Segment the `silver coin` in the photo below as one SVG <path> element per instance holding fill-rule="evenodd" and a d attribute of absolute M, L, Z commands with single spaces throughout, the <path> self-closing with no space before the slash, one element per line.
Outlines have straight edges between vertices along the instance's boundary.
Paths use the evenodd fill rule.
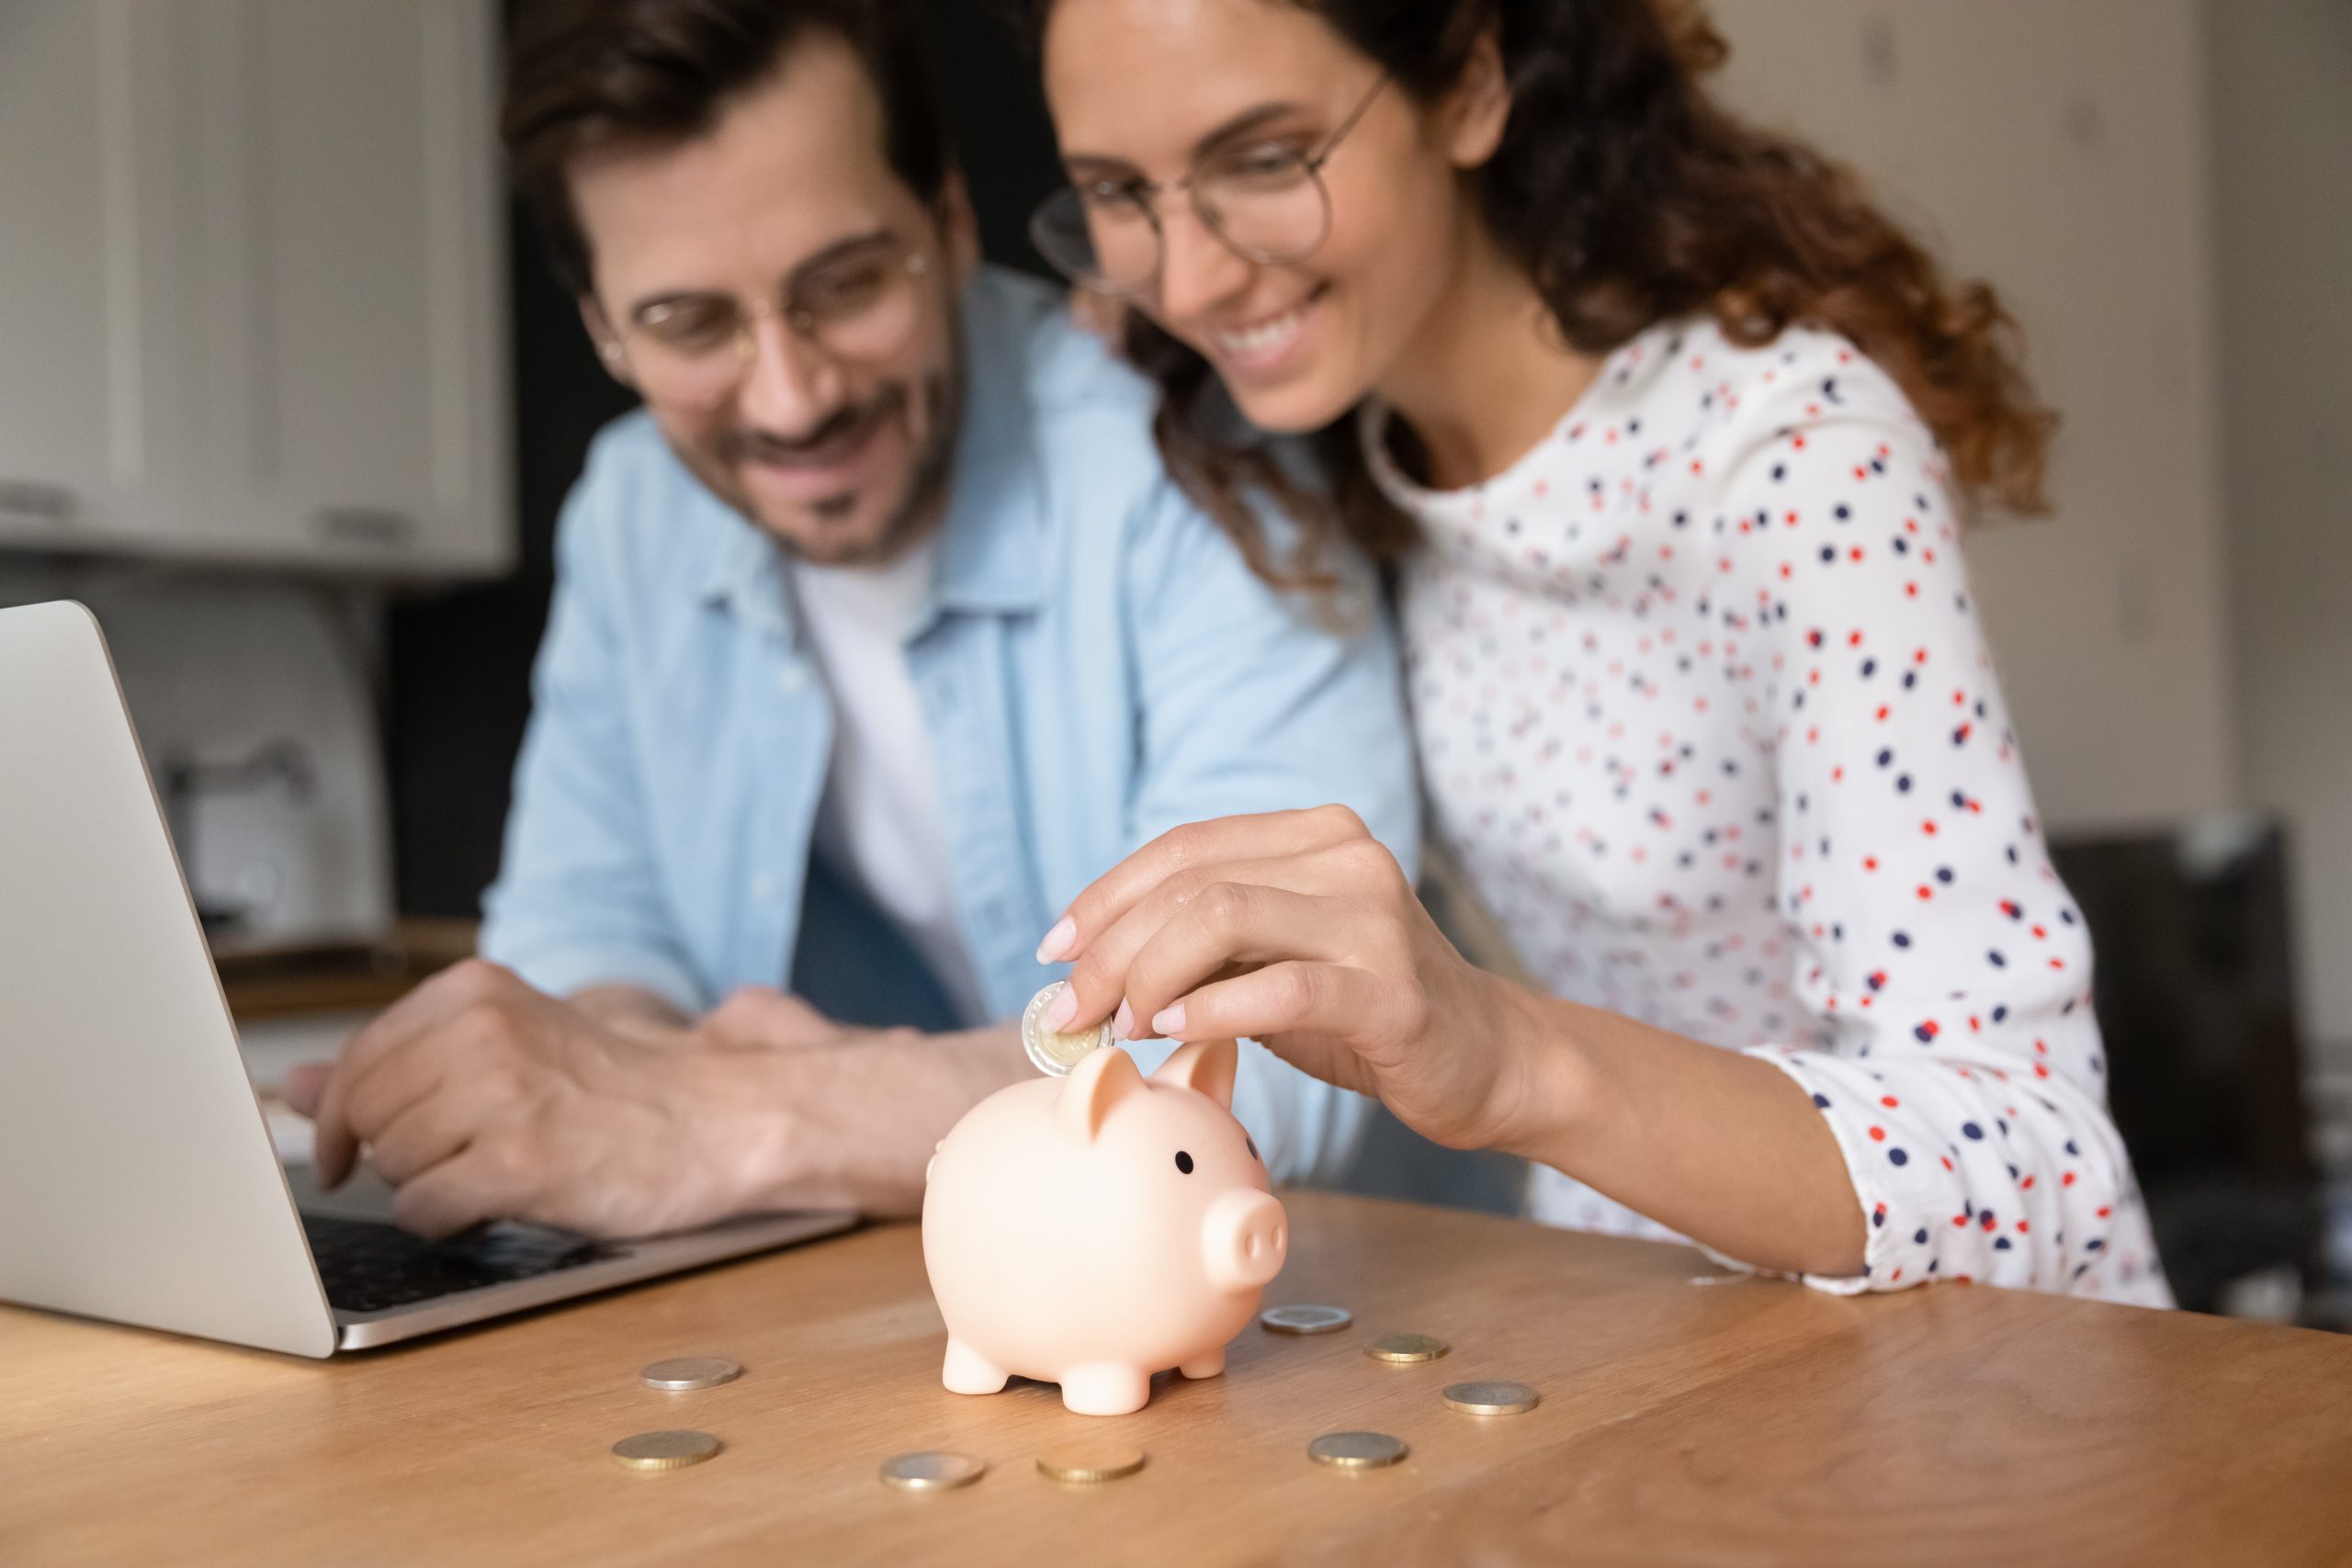
<path fill-rule="evenodd" d="M 1345 1309 L 1329 1305 L 1295 1303 L 1268 1308 L 1260 1314 L 1260 1322 L 1268 1331 L 1293 1336 L 1308 1336 L 1334 1332 L 1351 1325 L 1353 1315 Z"/>
<path fill-rule="evenodd" d="M 1037 993 L 1024 1010 L 1021 1023 L 1021 1033 L 1025 1054 L 1041 1073 L 1053 1077 L 1067 1076 L 1087 1054 L 1114 1043 L 1113 1027 L 1108 1020 L 1089 1030 L 1066 1033 L 1054 1031 L 1045 1023 L 1045 1014 L 1066 987 L 1066 982 L 1055 981 Z"/>
<path fill-rule="evenodd" d="M 886 1461 L 879 1470 L 882 1482 L 895 1488 L 911 1491 L 944 1491 L 964 1486 L 978 1480 L 988 1468 L 985 1461 L 970 1455 L 951 1451 L 930 1450 L 898 1454 Z"/>
<path fill-rule="evenodd" d="M 1346 1470 L 1366 1470 L 1397 1464 L 1409 1455 L 1409 1447 L 1401 1439 L 1388 1434 L 1357 1431 L 1327 1433 L 1314 1439 L 1308 1450 L 1310 1459 L 1318 1464 Z"/>
<path fill-rule="evenodd" d="M 1447 1385 L 1441 1395 L 1446 1406 L 1463 1413 L 1484 1416 L 1521 1415 L 1534 1408 L 1540 1402 L 1540 1393 L 1529 1385 L 1518 1382 L 1480 1381 Z"/>
<path fill-rule="evenodd" d="M 646 1366 L 639 1373 L 641 1382 L 650 1388 L 671 1391 L 702 1390 L 729 1382 L 742 1375 L 742 1366 L 725 1357 L 697 1356 L 666 1359 Z"/>

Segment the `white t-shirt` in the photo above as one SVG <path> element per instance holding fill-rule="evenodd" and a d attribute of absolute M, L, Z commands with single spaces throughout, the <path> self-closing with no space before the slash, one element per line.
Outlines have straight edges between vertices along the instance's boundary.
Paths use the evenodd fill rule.
<path fill-rule="evenodd" d="M 930 968 L 962 1019 L 969 1024 L 986 1017 L 987 1004 L 959 925 L 944 818 L 928 732 L 905 654 L 904 637 L 932 583 L 933 549 L 927 545 L 884 567 L 823 567 L 795 561 L 790 573 L 797 603 L 831 697 L 835 724 L 828 777 L 815 828 L 813 851 L 895 923 Z"/>

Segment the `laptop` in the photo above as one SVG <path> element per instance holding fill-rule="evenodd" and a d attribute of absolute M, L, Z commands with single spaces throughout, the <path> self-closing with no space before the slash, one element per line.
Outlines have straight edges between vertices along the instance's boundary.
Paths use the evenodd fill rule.
<path fill-rule="evenodd" d="M 0 1301 L 315 1358 L 382 1345 L 839 1231 L 854 1216 L 829 1211 L 752 1217 L 691 1233 L 613 1243 L 511 1223 L 430 1244 L 390 1224 L 389 1193 L 379 1185 L 321 1194 L 304 1168 L 281 1167 L 96 620 L 80 604 L 59 602 L 0 610 Z"/>

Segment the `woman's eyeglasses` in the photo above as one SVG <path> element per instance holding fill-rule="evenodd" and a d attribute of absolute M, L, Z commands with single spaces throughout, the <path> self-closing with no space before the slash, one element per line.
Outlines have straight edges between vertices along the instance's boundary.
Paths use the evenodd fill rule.
<path fill-rule="evenodd" d="M 1030 222 L 1031 237 L 1046 259 L 1080 287 L 1128 296 L 1148 291 L 1158 282 L 1165 255 L 1159 200 L 1165 196 L 1183 192 L 1202 224 L 1232 252 L 1252 262 L 1275 265 L 1302 260 L 1318 248 L 1329 235 L 1332 211 L 1320 170 L 1389 80 L 1385 74 L 1376 79 L 1333 133 L 1308 147 L 1272 142 L 1245 144 L 1205 153 L 1181 179 L 1155 183 L 1137 178 L 1105 178 L 1065 186 L 1042 202 Z"/>

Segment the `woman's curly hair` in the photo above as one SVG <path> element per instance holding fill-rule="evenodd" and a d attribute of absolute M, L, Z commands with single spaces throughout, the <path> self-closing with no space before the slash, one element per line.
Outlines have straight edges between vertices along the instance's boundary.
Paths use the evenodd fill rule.
<path fill-rule="evenodd" d="M 2015 322 L 1986 283 L 1949 278 L 1927 251 L 1871 202 L 1856 175 L 1797 141 L 1748 127 L 1715 104 L 1701 84 L 1728 53 L 1695 0 L 1292 0 L 1318 14 L 1420 103 L 1438 101 L 1461 77 L 1481 36 L 1496 35 L 1512 102 L 1497 154 L 1475 175 L 1483 221 L 1532 277 L 1572 349 L 1600 356 L 1661 320 L 1708 311 L 1735 344 L 1760 346 L 1794 323 L 1841 333 L 1892 375 L 1943 447 L 1962 503 L 2029 515 L 2045 511 L 2044 469 L 2056 416 L 2038 402 L 2018 364 Z M 1329 490 L 1285 472 L 1267 446 L 1243 437 L 1205 359 L 1130 311 L 1126 352 L 1163 391 L 1155 434 L 1170 471 L 1270 581 L 1311 583 L 1321 547 L 1340 534 L 1385 559 L 1414 544 L 1414 528 L 1373 486 L 1350 418 L 1310 437 Z M 1266 497 L 1297 519 L 1300 550 L 1279 563 L 1249 499 Z M 1024 0 L 1034 33 L 1041 34 L 1055 0 Z"/>

